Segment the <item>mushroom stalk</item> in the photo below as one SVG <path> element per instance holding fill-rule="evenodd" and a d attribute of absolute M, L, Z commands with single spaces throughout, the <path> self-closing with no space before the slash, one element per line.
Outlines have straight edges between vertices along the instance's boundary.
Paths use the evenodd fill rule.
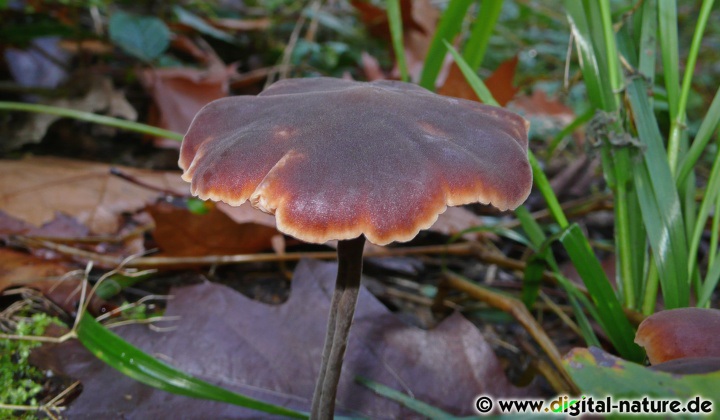
<path fill-rule="evenodd" d="M 335 288 L 331 302 L 327 329 L 320 370 L 313 397 L 311 413 L 311 419 L 333 419 L 336 395 L 349 333 L 353 319 L 361 281 L 362 259 L 365 237 L 362 235 L 355 239 L 339 241 L 337 249 L 338 261 L 338 269 Z"/>

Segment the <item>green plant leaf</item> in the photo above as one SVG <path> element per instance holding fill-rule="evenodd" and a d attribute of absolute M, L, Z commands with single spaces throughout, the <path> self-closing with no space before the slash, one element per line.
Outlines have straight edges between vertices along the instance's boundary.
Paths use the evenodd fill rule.
<path fill-rule="evenodd" d="M 402 20 L 399 0 L 387 0 L 387 10 L 389 26 L 391 34 L 393 48 L 400 72 L 402 81 L 409 82 L 409 74 L 405 54 L 403 39 L 403 33 Z"/>
<path fill-rule="evenodd" d="M 0 110 L 21 111 L 39 113 L 45 113 L 99 124 L 123 129 L 153 136 L 166 138 L 178 141 L 183 140 L 183 135 L 175 132 L 144 124 L 117 118 L 77 110 L 46 105 L 17 102 L 10 102 L 0 101 Z"/>
<path fill-rule="evenodd" d="M 644 366 L 621 359 L 606 353 L 598 348 L 575 349 L 566 356 L 565 363 L 572 377 L 585 394 L 603 397 L 610 394 L 615 398 L 629 398 L 646 397 L 662 398 L 672 397 L 680 399 L 693 399 L 699 395 L 703 399 L 714 399 L 716 405 L 720 400 L 720 371 L 701 375 L 677 375 L 649 369 Z"/>
<path fill-rule="evenodd" d="M 203 19 L 195 14 L 190 12 L 183 8 L 177 5 L 174 5 L 173 10 L 179 22 L 190 27 L 195 29 L 201 33 L 226 42 L 231 43 L 235 43 L 234 37 L 230 34 L 214 27 L 209 24 Z"/>
<path fill-rule="evenodd" d="M 455 417 L 444 411 L 409 396 L 399 391 L 366 378 L 357 375 L 355 381 L 371 390 L 381 396 L 397 402 L 421 415 L 426 418 L 437 419 L 454 419 Z"/>
<path fill-rule="evenodd" d="M 145 384 L 168 392 L 191 397 L 224 402 L 252 409 L 266 413 L 285 416 L 293 418 L 308 418 L 307 414 L 302 413 L 247 397 L 208 383 L 178 370 L 156 359 L 127 342 L 104 327 L 88 314 L 84 313 L 77 327 L 77 335 L 82 344 L 99 359 L 127 376 Z"/>
<path fill-rule="evenodd" d="M 460 32 L 465 15 L 473 0 L 451 0 L 440 19 L 439 23 L 430 45 L 423 68 L 419 83 L 419 85 L 429 90 L 435 91 L 435 83 L 437 76 L 442 68 L 442 64 L 446 55 L 446 49 L 444 42 L 452 41 L 455 36 Z"/>
<path fill-rule="evenodd" d="M 463 49 L 463 57 L 470 67 L 476 70 L 480 68 L 490 39 L 503 6 L 503 0 L 483 0 L 476 19 L 472 26 L 470 35 Z"/>
<path fill-rule="evenodd" d="M 635 117 L 635 123 L 640 141 L 646 147 L 642 155 L 643 164 L 634 166 L 635 181 L 641 210 L 660 278 L 666 309 L 688 306 L 689 302 L 689 287 L 688 258 L 696 258 L 688 255 L 688 245 L 679 197 L 666 155 L 662 137 L 647 97 L 647 87 L 643 79 L 634 79 L 628 84 L 627 93 L 631 108 Z"/>
<path fill-rule="evenodd" d="M 619 302 L 599 262 L 593 252 L 587 240 L 577 225 L 573 224 L 561 235 L 560 240 L 571 259 L 598 310 L 599 319 L 610 340 L 621 355 L 627 359 L 639 362 L 645 359 L 644 351 L 633 342 L 635 333 L 633 328 L 625 315 Z"/>
<path fill-rule="evenodd" d="M 158 18 L 150 16 L 140 16 L 132 15 L 122 11 L 116 11 L 111 17 L 109 23 L 109 34 L 112 41 L 128 53 L 146 62 L 149 62 L 157 58 L 167 50 L 170 42 L 170 31 L 163 21 Z"/>

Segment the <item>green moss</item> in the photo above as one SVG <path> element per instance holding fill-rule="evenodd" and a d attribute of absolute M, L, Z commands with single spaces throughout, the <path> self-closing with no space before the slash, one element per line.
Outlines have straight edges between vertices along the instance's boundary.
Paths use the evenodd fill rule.
<path fill-rule="evenodd" d="M 11 405 L 38 405 L 37 397 L 43 389 L 44 377 L 43 372 L 29 363 L 29 357 L 32 349 L 39 346 L 40 342 L 23 340 L 0 339 L 0 383 L 7 385 L 0 388 L 0 403 Z M 36 313 L 25 319 L 20 320 L 13 335 L 26 336 L 42 336 L 51 323 L 61 324 L 59 320 L 42 313 Z M 0 418 L 18 418 L 11 410 L 0 410 Z M 33 414 L 29 413 L 19 418 L 35 418 Z"/>

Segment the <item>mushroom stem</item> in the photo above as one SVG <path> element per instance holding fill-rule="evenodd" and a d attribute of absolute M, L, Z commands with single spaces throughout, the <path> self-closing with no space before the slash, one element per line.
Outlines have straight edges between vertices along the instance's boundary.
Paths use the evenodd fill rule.
<path fill-rule="evenodd" d="M 339 381 L 350 328 L 353 320 L 361 279 L 363 250 L 366 237 L 362 235 L 355 239 L 339 241 L 337 249 L 338 259 L 338 269 L 335 289 L 332 297 L 325 342 L 323 350 L 321 366 L 313 397 L 311 413 L 311 419 L 333 419 L 337 388 Z"/>

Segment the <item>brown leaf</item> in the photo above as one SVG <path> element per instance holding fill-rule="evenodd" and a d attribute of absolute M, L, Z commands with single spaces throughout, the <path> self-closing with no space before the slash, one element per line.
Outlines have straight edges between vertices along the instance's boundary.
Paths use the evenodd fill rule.
<path fill-rule="evenodd" d="M 517 55 L 501 63 L 498 67 L 485 81 L 485 83 L 495 99 L 501 106 L 504 106 L 514 97 L 518 90 L 513 83 L 518 62 L 518 57 Z"/>
<path fill-rule="evenodd" d="M 513 84 L 518 58 L 515 56 L 501 64 L 484 82 L 493 96 L 500 105 L 504 106 L 514 97 L 518 90 Z M 452 62 L 448 71 L 447 76 L 442 84 L 438 89 L 438 93 L 443 95 L 448 96 L 477 101 L 481 102 L 479 98 L 474 92 L 455 62 Z"/>
<path fill-rule="evenodd" d="M 52 261 L 36 257 L 26 253 L 13 250 L 6 248 L 0 248 L 0 293 L 10 287 L 19 286 L 26 286 L 32 283 L 48 277 L 54 277 L 61 276 L 75 268 L 65 262 Z"/>
<path fill-rule="evenodd" d="M 187 67 L 183 68 L 150 68 L 139 70 L 139 76 L 140 80 L 152 96 L 155 104 L 158 108 L 160 116 L 159 126 L 178 133 L 185 133 L 194 117 L 201 108 L 210 102 L 228 95 L 230 78 L 235 72 L 235 65 L 227 66 L 207 47 L 196 50 L 195 54 L 205 50 L 206 69 L 202 70 Z M 172 148 L 179 148 L 180 143 L 173 140 L 167 140 L 156 144 Z"/>
<path fill-rule="evenodd" d="M 403 29 L 403 42 L 405 49 L 406 61 L 413 80 L 418 80 L 428 50 L 432 39 L 439 16 L 439 11 L 431 4 L 430 0 L 400 0 L 400 6 Z M 378 7 L 368 1 L 358 0 L 351 0 L 352 5 L 359 11 L 361 19 L 372 35 L 390 41 L 390 34 L 386 10 Z M 393 78 L 399 78 L 399 71 L 397 67 L 393 72 Z"/>
<path fill-rule="evenodd" d="M 219 28 L 224 29 L 238 31 L 256 31 L 268 29 L 271 25 L 271 19 L 267 18 L 246 19 L 224 18 L 216 18 L 214 19 L 210 19 L 210 23 Z"/>
<path fill-rule="evenodd" d="M 165 256 L 194 256 L 217 255 L 250 254 L 270 249 L 272 237 L 280 234 L 277 230 L 269 226 L 253 223 L 247 223 L 239 224 L 209 202 L 210 211 L 203 215 L 193 214 L 184 207 L 178 207 L 166 202 L 158 202 L 147 207 L 155 222 L 154 238 Z"/>
<path fill-rule="evenodd" d="M 20 160 L 0 160 L 0 208 L 9 215 L 36 226 L 42 225 L 54 219 L 57 212 L 65 213 L 88 227 L 94 234 L 114 234 L 118 231 L 120 214 L 124 212 L 134 212 L 157 199 L 158 193 L 138 186 L 116 177 L 109 175 L 110 166 L 103 164 L 48 157 L 33 157 Z M 182 194 L 188 194 L 188 186 L 180 177 L 178 172 L 161 172 L 126 168 L 123 171 L 156 186 Z"/>
<path fill-rule="evenodd" d="M 566 125 L 570 123 L 575 117 L 573 110 L 561 102 L 556 98 L 548 98 L 546 93 L 541 89 L 535 89 L 531 96 L 523 96 L 519 97 L 513 101 L 513 106 L 518 109 L 523 111 L 524 114 L 529 115 L 551 116 L 564 119 Z"/>
<path fill-rule="evenodd" d="M 224 286 L 207 283 L 173 290 L 176 298 L 169 302 L 166 316 L 181 315 L 176 330 L 159 335 L 139 325 L 118 329 L 127 340 L 153 354 L 164 354 L 163 359 L 179 369 L 233 390 L 280 405 L 307 411 L 319 367 L 331 291 L 337 264 L 306 260 L 301 262 L 296 269 L 290 298 L 285 304 L 272 306 L 254 301 Z M 534 391 L 514 387 L 509 384 L 497 359 L 477 328 L 457 313 L 445 320 L 435 329 L 427 331 L 406 325 L 363 288 L 360 295 L 338 392 L 338 412 L 377 419 L 418 418 L 417 414 L 395 402 L 377 395 L 355 382 L 353 377 L 360 375 L 414 396 L 418 399 L 457 415 L 475 414 L 473 403 L 478 394 L 508 397 L 527 396 Z M 60 347 L 60 357 L 66 374 L 81 379 L 84 391 L 65 413 L 72 418 L 101 418 L 122 413 L 126 417 L 148 418 L 162 411 L 162 417 L 201 418 L 211 413 L 214 418 L 259 418 L 261 414 L 232 406 L 173 395 L 141 385 L 113 370 L 70 343 Z"/>

